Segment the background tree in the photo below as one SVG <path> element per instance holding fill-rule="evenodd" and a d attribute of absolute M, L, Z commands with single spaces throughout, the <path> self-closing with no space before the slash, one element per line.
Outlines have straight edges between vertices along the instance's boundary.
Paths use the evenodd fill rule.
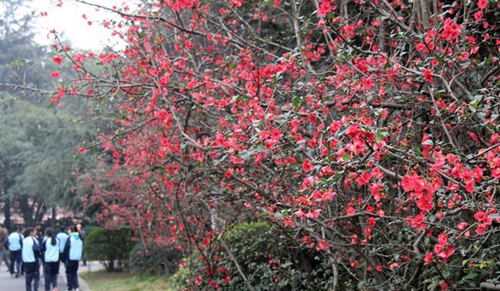
<path fill-rule="evenodd" d="M 30 1 L 10 0 L 0 3 L 0 11 L 2 15 L 0 22 L 0 142 L 1 146 L 0 153 L 0 200 L 3 204 L 5 223 L 10 226 L 11 211 L 22 214 L 25 223 L 39 222 L 50 209 L 53 218 L 57 214 L 56 207 L 62 207 L 68 210 L 81 210 L 82 202 L 76 194 L 78 177 L 85 164 L 92 164 L 90 157 L 78 158 L 77 150 L 85 139 L 90 140 L 89 129 L 95 125 L 86 116 L 90 101 L 75 99 L 60 106 L 53 106 L 42 94 L 56 89 L 63 78 L 71 78 L 71 74 L 59 77 L 50 74 L 57 71 L 71 72 L 71 64 L 63 64 L 47 55 L 47 47 L 35 43 L 32 26 L 34 13 L 26 10 L 26 5 Z"/>
<path fill-rule="evenodd" d="M 5 164 L 10 166 L 4 168 L 6 177 L 11 183 L 5 192 L 15 203 L 15 207 L 20 210 L 23 216 L 25 223 L 30 224 L 41 221 L 48 210 L 59 205 L 68 210 L 80 208 L 81 204 L 75 194 L 78 174 L 89 161 L 85 159 L 76 159 L 77 149 L 83 142 L 88 132 L 86 127 L 76 118 L 63 112 L 63 110 L 37 106 L 25 101 L 12 100 L 8 103 L 4 103 L 1 118 L 2 124 L 0 128 L 1 135 L 0 140 L 2 147 L 0 154 Z"/>

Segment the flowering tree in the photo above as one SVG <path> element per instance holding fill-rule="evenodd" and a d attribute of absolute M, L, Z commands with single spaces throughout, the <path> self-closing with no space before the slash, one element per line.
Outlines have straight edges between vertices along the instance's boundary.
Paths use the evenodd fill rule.
<path fill-rule="evenodd" d="M 130 223 L 140 236 L 151 242 L 202 252 L 213 247 L 229 247 L 221 241 L 225 227 L 245 219 L 265 219 L 295 234 L 297 243 L 320 252 L 332 266 L 334 277 L 333 290 L 338 286 L 339 271 L 358 283 L 359 288 L 442 290 L 478 287 L 481 282 L 498 282 L 497 193 L 500 174 L 499 111 L 499 4 L 496 0 L 462 1 L 395 0 L 231 1 L 143 1 L 135 11 L 129 7 L 95 8 L 113 10 L 123 21 L 102 23 L 129 44 L 122 52 L 105 51 L 99 54 L 79 54 L 59 45 L 54 62 L 71 62 L 81 78 L 60 86 L 52 98 L 56 103 L 67 94 L 83 94 L 107 103 L 116 113 L 117 131 L 103 137 L 102 146 L 109 154 L 99 181 L 89 177 L 93 190 L 89 200 L 102 204 L 107 223 Z M 213 267 L 207 280 L 214 289 L 222 283 Z M 87 67 L 97 62 L 103 69 L 98 72 Z"/>

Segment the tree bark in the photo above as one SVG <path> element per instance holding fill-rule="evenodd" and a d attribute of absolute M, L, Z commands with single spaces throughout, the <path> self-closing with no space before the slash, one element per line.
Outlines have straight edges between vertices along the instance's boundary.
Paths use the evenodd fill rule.
<path fill-rule="evenodd" d="M 56 220 L 57 210 L 55 206 L 53 208 L 52 206 L 52 211 L 51 226 L 53 228 L 55 228 L 56 222 Z"/>
<path fill-rule="evenodd" d="M 12 225 L 11 218 L 11 200 L 8 198 L 4 198 L 4 203 L 5 201 L 4 208 L 4 225 L 7 229 L 11 229 L 11 223 Z"/>

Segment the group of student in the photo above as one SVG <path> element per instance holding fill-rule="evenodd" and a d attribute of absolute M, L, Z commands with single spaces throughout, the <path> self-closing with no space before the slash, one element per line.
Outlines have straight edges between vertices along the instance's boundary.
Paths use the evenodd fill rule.
<path fill-rule="evenodd" d="M 42 266 L 44 277 L 46 291 L 58 291 L 58 281 L 59 267 L 61 263 L 65 266 L 68 290 L 73 291 L 79 291 L 78 272 L 79 263 L 82 258 L 83 252 L 83 241 L 85 238 L 85 232 L 82 228 L 81 223 L 68 228 L 62 227 L 57 235 L 53 228 L 50 227 L 45 230 L 45 235 L 42 234 L 40 224 L 33 228 L 26 228 L 24 232 L 14 225 L 12 230 L 4 242 L 4 248 L 10 252 L 9 271 L 12 277 L 17 278 L 23 274 L 25 277 L 27 291 L 38 291 L 40 276 L 40 266 Z"/>

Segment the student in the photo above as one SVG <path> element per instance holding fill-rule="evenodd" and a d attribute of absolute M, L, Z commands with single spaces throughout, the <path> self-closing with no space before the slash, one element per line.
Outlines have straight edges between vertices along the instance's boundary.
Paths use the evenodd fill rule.
<path fill-rule="evenodd" d="M 66 242 L 65 249 L 64 253 L 67 279 L 68 290 L 80 291 L 77 273 L 80 261 L 82 257 L 83 247 L 83 242 L 76 226 L 72 227 L 73 232 L 69 236 Z"/>
<path fill-rule="evenodd" d="M 42 229 L 42 225 L 39 223 L 38 223 L 35 225 L 36 237 L 38 241 L 40 245 L 41 244 L 43 240 L 43 233 L 41 229 Z"/>
<path fill-rule="evenodd" d="M 8 269 L 10 268 L 10 264 L 8 256 L 8 233 L 4 226 L 0 224 L 0 268 L 2 264 L 4 261 L 7 268 Z"/>
<path fill-rule="evenodd" d="M 83 228 L 81 223 L 79 223 L 76 225 L 79 234 L 82 241 L 84 241 L 86 237 L 86 232 Z M 87 261 L 83 253 L 82 254 L 82 260 L 83 266 L 87 266 Z"/>
<path fill-rule="evenodd" d="M 64 249 L 69 234 L 66 232 L 67 228 L 63 226 L 60 227 L 60 231 L 57 235 L 57 239 L 59 240 L 59 247 L 60 261 L 64 263 L 64 255 L 63 257 Z"/>
<path fill-rule="evenodd" d="M 23 241 L 22 252 L 22 257 L 24 270 L 26 278 L 26 291 L 38 291 L 40 275 L 39 267 L 40 257 L 41 257 L 40 248 L 39 244 L 36 238 L 36 230 L 33 228 L 26 228 L 26 237 Z"/>
<path fill-rule="evenodd" d="M 42 244 L 42 250 L 44 266 L 45 288 L 46 291 L 50 291 L 51 285 L 52 285 L 54 291 L 57 291 L 58 284 L 59 262 L 59 254 L 60 250 L 59 245 L 60 243 L 56 236 L 55 231 L 50 227 L 46 229 L 44 240 Z"/>
<path fill-rule="evenodd" d="M 9 269 L 11 276 L 19 277 L 21 273 L 22 263 L 22 255 L 23 237 L 18 231 L 17 225 L 12 227 L 12 233 L 8 237 L 7 242 L 10 253 L 10 267 Z"/>

